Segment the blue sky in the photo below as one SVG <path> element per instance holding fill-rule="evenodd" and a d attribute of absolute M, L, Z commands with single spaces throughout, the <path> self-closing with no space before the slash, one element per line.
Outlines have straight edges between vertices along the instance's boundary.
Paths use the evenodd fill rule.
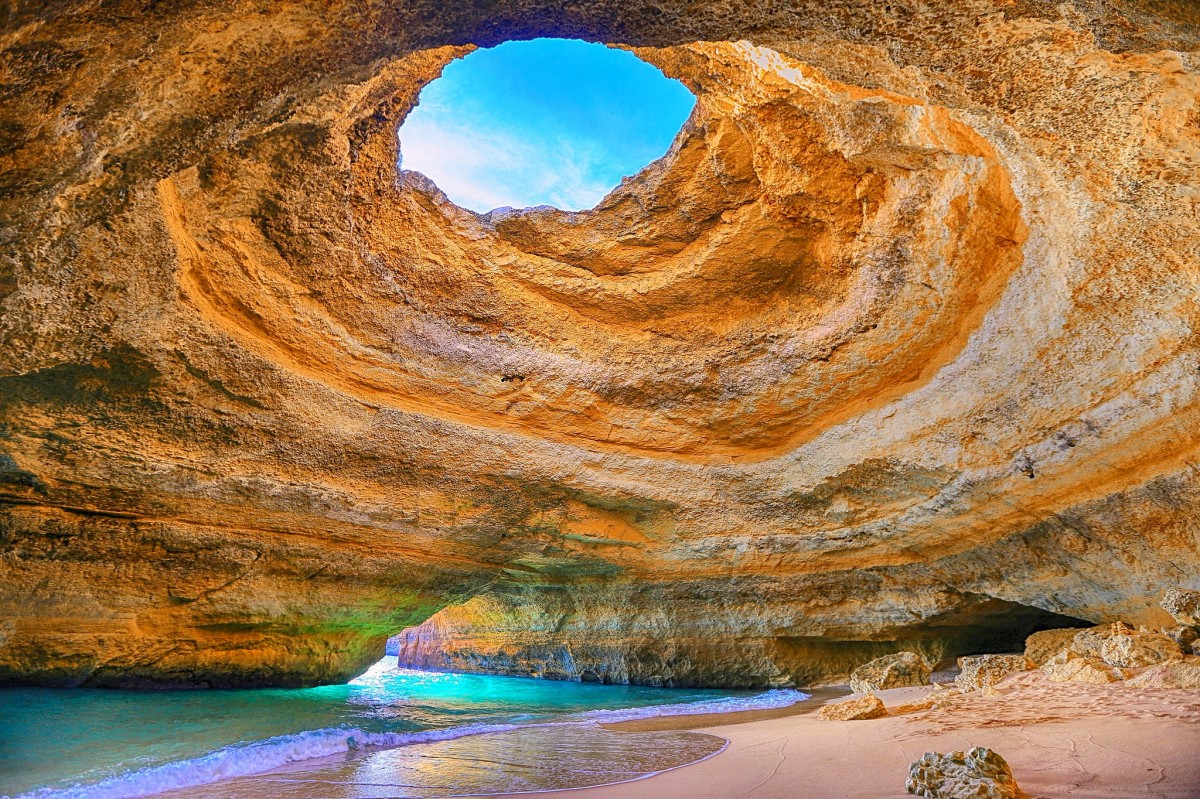
<path fill-rule="evenodd" d="M 425 173 L 458 205 L 482 212 L 503 206 L 524 207 L 547 204 L 566 210 L 590 209 L 620 181 L 664 154 L 694 105 L 694 97 L 684 86 L 628 52 L 576 40 L 540 39 L 477 50 L 447 65 L 442 77 L 423 88 L 419 103 L 400 127 L 402 168 Z"/>

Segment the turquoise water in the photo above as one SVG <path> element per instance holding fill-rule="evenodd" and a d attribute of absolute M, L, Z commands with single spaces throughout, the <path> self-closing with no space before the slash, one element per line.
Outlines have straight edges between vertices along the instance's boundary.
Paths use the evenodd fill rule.
<path fill-rule="evenodd" d="M 25 799 L 112 798 L 138 797 L 272 771 L 292 764 L 357 751 L 413 746 L 487 732 L 524 731 L 543 725 L 585 724 L 662 712 L 700 712 L 791 704 L 804 696 L 797 691 L 740 692 L 595 685 L 514 678 L 437 673 L 395 669 L 395 658 L 387 658 L 350 684 L 306 689 L 146 692 L 73 689 L 0 689 L 0 795 Z"/>

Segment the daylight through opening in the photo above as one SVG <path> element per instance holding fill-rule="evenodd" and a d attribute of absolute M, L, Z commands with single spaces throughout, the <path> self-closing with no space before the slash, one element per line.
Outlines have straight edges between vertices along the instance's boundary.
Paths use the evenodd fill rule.
<path fill-rule="evenodd" d="M 539 39 L 511 42 L 473 52 L 447 65 L 441 77 L 424 87 L 417 104 L 400 128 L 401 169 L 424 173 L 456 204 L 480 213 L 500 207 L 552 206 L 565 210 L 590 209 L 622 181 L 664 155 L 691 112 L 696 99 L 687 88 L 627 51 L 577 40 Z"/>

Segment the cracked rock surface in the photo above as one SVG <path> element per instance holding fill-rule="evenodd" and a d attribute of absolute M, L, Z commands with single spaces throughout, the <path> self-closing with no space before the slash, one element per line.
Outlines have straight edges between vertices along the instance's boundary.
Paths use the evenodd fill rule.
<path fill-rule="evenodd" d="M 1190 2 L 1117 0 L 876 2 L 808 0 L 764 8 L 713 2 L 306 3 L 253 6 L 228 0 L 157 4 L 20 6 L 0 33 L 5 112 L 0 138 L 0 681 L 15 683 L 137 685 L 292 685 L 345 679 L 381 653 L 384 639 L 405 627 L 409 662 L 511 673 L 662 684 L 775 685 L 820 681 L 902 648 L 927 658 L 998 649 L 1038 629 L 1118 618 L 1161 625 L 1161 590 L 1192 580 L 1200 563 L 1200 346 L 1199 342 L 1200 14 Z M 471 47 L 546 34 L 626 45 L 697 94 L 697 109 L 669 152 L 585 213 L 534 209 L 477 215 L 454 206 L 423 175 L 397 171 L 397 129 L 422 87 Z"/>

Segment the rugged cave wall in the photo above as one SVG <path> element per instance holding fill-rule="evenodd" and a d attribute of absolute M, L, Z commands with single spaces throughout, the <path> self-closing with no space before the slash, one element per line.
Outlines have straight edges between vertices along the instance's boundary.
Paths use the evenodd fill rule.
<path fill-rule="evenodd" d="M 442 653 L 477 665 L 508 651 L 512 670 L 551 671 L 562 647 L 599 639 L 598 678 L 741 684 L 816 680 L 901 643 L 948 655 L 1051 616 L 1156 622 L 1156 597 L 1170 584 L 1199 586 L 1200 308 L 1200 11 L 1186 2 L 798 2 L 769 8 L 721 3 L 287 3 L 21 4 L 5 18 L 0 164 L 0 679 L 9 683 L 152 685 L 304 684 L 345 678 L 378 654 L 386 636 L 453 604 L 468 609 Z M 697 93 L 698 108 L 670 153 L 588 212 L 463 212 L 417 174 L 396 172 L 396 129 L 424 84 L 472 44 L 560 34 L 629 46 Z M 633 617 L 627 642 L 611 630 Z"/>
<path fill-rule="evenodd" d="M 642 580 L 581 581 L 567 586 L 508 586 L 445 609 L 389 641 L 389 650 L 404 667 L 579 681 L 681 687 L 727 687 L 750 688 L 805 686 L 841 679 L 868 659 L 901 650 L 919 652 L 930 664 L 942 664 L 948 657 L 986 651 L 1023 650 L 1026 636 L 1037 630 L 1088 625 L 1081 620 L 1002 600 L 949 592 L 927 601 L 924 616 L 878 623 L 873 633 L 862 598 L 875 608 L 908 604 L 879 583 L 878 576 L 857 574 L 846 579 L 826 579 L 830 591 L 861 606 L 852 610 L 844 604 L 815 613 L 811 601 L 816 585 L 761 577 L 735 579 L 734 584 L 714 587 L 710 581 L 653 583 Z M 830 624 L 824 632 L 795 625 L 796 617 L 823 614 Z M 840 619 L 853 617 L 857 623 L 839 634 Z"/>

